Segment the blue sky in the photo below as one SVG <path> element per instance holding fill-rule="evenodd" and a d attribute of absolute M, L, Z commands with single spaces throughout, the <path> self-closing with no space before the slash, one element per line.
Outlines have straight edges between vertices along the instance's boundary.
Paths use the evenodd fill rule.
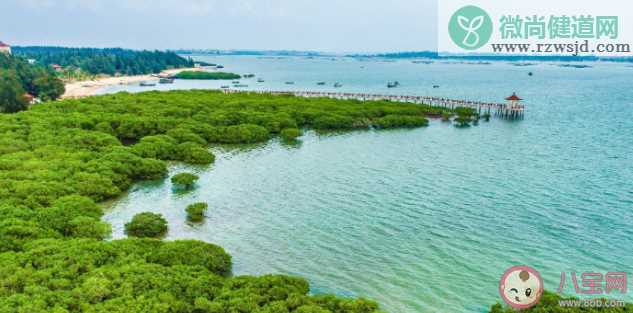
<path fill-rule="evenodd" d="M 334 52 L 374 52 L 404 50 L 424 50 L 435 49 L 437 38 L 436 22 L 437 0 L 267 0 L 1 0 L 0 5 L 0 40 L 13 45 L 46 45 L 139 48 L 154 49 L 198 48 L 223 49 L 312 50 Z"/>

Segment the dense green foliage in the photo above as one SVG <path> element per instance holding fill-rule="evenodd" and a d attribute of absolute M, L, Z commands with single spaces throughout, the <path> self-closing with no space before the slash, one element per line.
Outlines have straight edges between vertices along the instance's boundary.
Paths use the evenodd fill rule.
<path fill-rule="evenodd" d="M 633 304 L 628 304 L 624 307 L 602 308 L 591 308 L 589 307 L 581 308 L 561 307 L 560 302 L 558 301 L 573 300 L 576 298 L 563 298 L 559 295 L 551 292 L 545 291 L 539 303 L 535 306 L 529 309 L 523 310 L 520 312 L 533 313 L 588 313 L 597 312 L 610 313 L 633 312 Z M 515 313 L 517 311 L 509 307 L 497 303 L 490 308 L 490 313 Z"/>
<path fill-rule="evenodd" d="M 20 111 L 26 109 L 28 105 L 28 101 L 25 97 L 25 93 L 28 93 L 43 100 L 54 100 L 61 96 L 65 91 L 63 83 L 49 70 L 41 66 L 32 65 L 23 59 L 18 57 L 14 57 L 0 52 L 0 112 L 6 112 L 11 113 Z"/>
<path fill-rule="evenodd" d="M 134 75 L 154 73 L 158 73 L 166 69 L 172 68 L 193 67 L 194 62 L 190 59 L 183 58 L 172 52 L 152 51 L 138 51 L 116 48 L 103 49 L 91 48 L 40 47 L 14 47 L 13 52 L 18 55 L 37 60 L 39 64 L 48 65 L 56 64 L 66 67 L 78 68 L 90 74 L 102 74 L 113 75 L 117 74 L 130 75 Z"/>
<path fill-rule="evenodd" d="M 188 189 L 192 188 L 195 183 L 199 178 L 197 175 L 189 173 L 181 173 L 174 175 L 171 179 L 172 184 L 173 184 L 180 187 L 185 187 L 183 188 Z"/>
<path fill-rule="evenodd" d="M 25 92 L 20 81 L 18 80 L 17 75 L 8 71 L 0 70 L 0 112 L 12 113 L 24 110 L 28 107 L 28 101 L 25 96 Z"/>
<path fill-rule="evenodd" d="M 168 224 L 162 215 L 148 212 L 144 212 L 135 215 L 131 221 L 125 224 L 125 233 L 129 236 L 143 238 L 159 238 L 165 235 L 168 230 Z"/>
<path fill-rule="evenodd" d="M 280 133 L 281 138 L 285 140 L 290 141 L 294 140 L 302 135 L 301 130 L 300 130 L 296 128 L 285 128 L 287 129 L 283 129 Z"/>
<path fill-rule="evenodd" d="M 240 75 L 232 73 L 220 72 L 215 72 L 193 71 L 184 71 L 175 75 L 175 78 L 179 79 L 202 80 L 227 80 L 240 79 L 241 77 Z"/>
<path fill-rule="evenodd" d="M 474 109 L 470 108 L 463 107 L 459 107 L 455 109 L 455 114 L 456 112 L 457 116 L 454 120 L 456 123 L 455 127 L 470 127 L 470 123 L 476 121 L 477 116 L 477 112 Z"/>
<path fill-rule="evenodd" d="M 208 204 L 206 203 L 196 203 L 189 205 L 186 209 L 188 220 L 194 222 L 200 222 L 204 220 L 204 215 L 206 211 L 208 208 Z"/>
<path fill-rule="evenodd" d="M 411 104 L 347 101 L 250 94 L 228 94 L 212 91 L 174 91 L 111 95 L 45 103 L 15 114 L 0 114 L 0 312 L 275 312 L 370 313 L 378 311 L 376 304 L 365 300 L 345 300 L 328 296 L 307 296 L 308 284 L 302 279 L 279 276 L 225 278 L 230 271 L 230 260 L 220 248 L 199 242 L 164 243 L 147 239 L 132 239 L 108 242 L 100 240 L 109 237 L 109 226 L 101 221 L 102 209 L 94 203 L 117 196 L 138 180 L 162 178 L 167 174 L 166 161 L 173 160 L 205 164 L 214 161 L 206 146 L 211 143 L 244 143 L 265 141 L 287 128 L 339 129 L 366 129 L 370 127 L 389 127 L 403 124 L 378 122 L 389 115 L 414 117 L 417 122 L 429 114 L 439 114 L 440 109 Z"/>
<path fill-rule="evenodd" d="M 428 120 L 421 116 L 417 116 L 397 115 L 387 115 L 376 120 L 376 126 L 381 128 L 410 127 L 420 127 L 428 125 Z"/>

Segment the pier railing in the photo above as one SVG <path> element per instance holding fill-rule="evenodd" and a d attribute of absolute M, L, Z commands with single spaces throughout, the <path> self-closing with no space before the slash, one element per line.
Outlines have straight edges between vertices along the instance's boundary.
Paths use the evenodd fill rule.
<path fill-rule="evenodd" d="M 409 103 L 422 104 L 445 109 L 455 109 L 461 107 L 471 108 L 478 112 L 480 115 L 485 113 L 490 114 L 493 112 L 497 116 L 510 119 L 523 118 L 526 105 L 520 104 L 494 103 L 477 101 L 461 100 L 437 97 L 402 95 L 387 95 L 363 93 L 330 92 L 320 91 L 282 91 L 260 90 L 248 91 L 232 89 L 223 89 L 224 93 L 230 94 L 235 93 L 246 93 L 276 95 L 293 95 L 297 97 L 314 98 L 329 98 L 343 100 L 374 101 L 385 101 Z"/>

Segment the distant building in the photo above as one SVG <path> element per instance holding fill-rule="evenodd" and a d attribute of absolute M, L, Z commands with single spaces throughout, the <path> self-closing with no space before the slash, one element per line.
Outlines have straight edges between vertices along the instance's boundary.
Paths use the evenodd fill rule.
<path fill-rule="evenodd" d="M 59 71 L 58 72 L 63 70 L 63 67 L 61 65 L 57 64 L 51 64 L 51 66 L 55 71 Z"/>
<path fill-rule="evenodd" d="M 36 63 L 37 61 L 34 59 L 27 59 L 27 62 L 32 65 Z"/>
<path fill-rule="evenodd" d="M 7 44 L 3 43 L 5 42 L 0 41 L 0 53 L 12 54 L 11 53 L 11 47 Z"/>
<path fill-rule="evenodd" d="M 29 93 L 25 93 L 23 96 L 27 103 L 33 105 L 31 104 L 36 104 L 41 103 L 41 101 L 40 99 L 35 97 Z"/>
<path fill-rule="evenodd" d="M 25 93 L 23 97 L 24 97 L 24 98 L 29 104 L 33 104 L 35 100 L 35 97 L 32 95 L 28 93 Z"/>
<path fill-rule="evenodd" d="M 508 101 L 508 106 L 509 104 L 510 108 L 515 108 L 519 107 L 520 103 L 523 99 L 522 99 L 515 93 L 514 93 L 510 96 L 505 98 L 506 101 Z"/>

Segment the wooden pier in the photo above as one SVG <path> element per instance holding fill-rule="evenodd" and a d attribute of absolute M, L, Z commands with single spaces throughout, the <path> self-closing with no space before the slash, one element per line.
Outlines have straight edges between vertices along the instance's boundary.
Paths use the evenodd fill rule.
<path fill-rule="evenodd" d="M 261 90 L 249 91 L 230 89 L 223 89 L 224 93 L 247 93 L 277 95 L 293 95 L 297 97 L 314 98 L 329 98 L 343 100 L 374 101 L 385 101 L 409 103 L 422 104 L 440 108 L 453 109 L 464 107 L 473 109 L 480 115 L 487 114 L 489 117 L 493 115 L 505 119 L 523 119 L 525 109 L 525 105 L 520 103 L 520 99 L 514 94 L 506 99 L 509 103 L 495 103 L 452 99 L 436 97 L 401 95 L 386 95 L 362 93 L 329 92 L 313 91 L 277 91 Z"/>

